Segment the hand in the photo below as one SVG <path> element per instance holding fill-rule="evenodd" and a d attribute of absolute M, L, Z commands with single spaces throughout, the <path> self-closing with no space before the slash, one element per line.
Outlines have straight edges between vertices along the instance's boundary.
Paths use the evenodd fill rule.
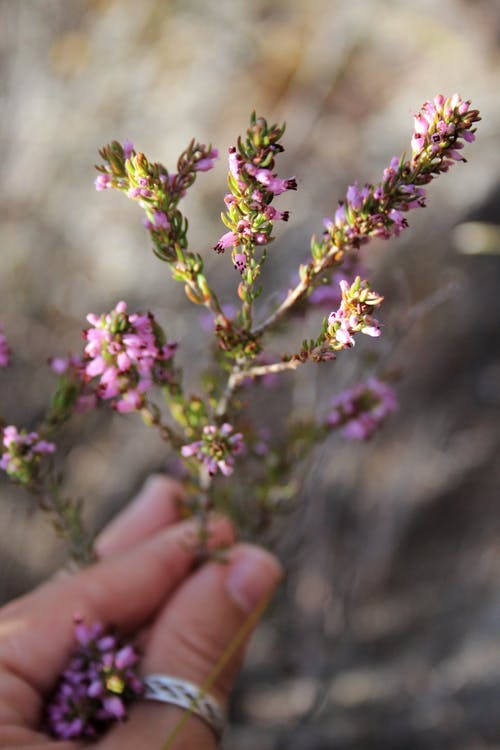
<path fill-rule="evenodd" d="M 74 750 L 83 746 L 73 741 L 53 741 L 38 729 L 44 701 L 65 665 L 74 642 L 73 616 L 77 613 L 89 624 L 99 621 L 107 625 L 114 625 L 124 634 L 140 634 L 142 655 L 141 674 L 159 673 L 170 674 L 202 685 L 250 613 L 273 592 L 281 577 L 281 570 L 275 558 L 260 548 L 247 544 L 234 544 L 234 530 L 228 519 L 218 518 L 210 522 L 210 548 L 233 545 L 226 554 L 228 563 L 208 562 L 195 569 L 196 523 L 192 520 L 178 521 L 178 501 L 183 497 L 180 486 L 165 477 L 156 476 L 149 479 L 139 495 L 102 533 L 97 541 L 99 562 L 73 575 L 59 575 L 29 594 L 6 605 L 0 612 L 0 747 L 30 750 Z M 182 715 L 182 709 L 162 703 L 139 700 L 130 707 L 128 721 L 117 725 L 91 747 L 97 750 L 160 750 Z M 172 750 L 213 750 L 217 745 L 212 730 L 200 719 L 192 715 L 172 746 Z M 243 647 L 222 672 L 210 691 L 224 706 L 227 702 L 243 656 Z"/>

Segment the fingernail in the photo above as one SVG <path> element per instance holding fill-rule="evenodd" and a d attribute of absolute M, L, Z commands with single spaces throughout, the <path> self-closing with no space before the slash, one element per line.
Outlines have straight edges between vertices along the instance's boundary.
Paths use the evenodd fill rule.
<path fill-rule="evenodd" d="M 248 545 L 243 549 L 239 548 L 237 556 L 232 563 L 226 581 L 226 586 L 230 597 L 240 609 L 248 613 L 252 611 L 266 598 L 271 595 L 282 577 L 282 568 L 275 557 L 261 548 Z"/>

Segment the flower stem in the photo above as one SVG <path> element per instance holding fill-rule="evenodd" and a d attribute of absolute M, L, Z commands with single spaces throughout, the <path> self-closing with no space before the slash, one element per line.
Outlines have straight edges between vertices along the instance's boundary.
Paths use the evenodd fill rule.
<path fill-rule="evenodd" d="M 33 487 L 29 490 L 37 495 L 39 507 L 48 514 L 58 534 L 68 543 L 70 557 L 73 563 L 79 568 L 92 564 L 96 559 L 93 547 L 93 538 L 86 534 L 81 515 L 81 502 L 72 500 L 62 495 L 60 485 L 57 479 L 50 480 L 47 487 Z"/>
<path fill-rule="evenodd" d="M 225 651 L 201 686 L 200 697 L 203 697 L 213 686 L 223 670 L 236 653 L 242 646 L 259 620 L 269 604 L 270 597 L 266 597 L 250 615 L 249 615 L 228 645 Z M 162 746 L 161 750 L 169 750 L 176 739 L 192 715 L 196 702 L 193 701 L 191 707 L 185 710 L 179 721 L 167 738 L 165 742 Z"/>

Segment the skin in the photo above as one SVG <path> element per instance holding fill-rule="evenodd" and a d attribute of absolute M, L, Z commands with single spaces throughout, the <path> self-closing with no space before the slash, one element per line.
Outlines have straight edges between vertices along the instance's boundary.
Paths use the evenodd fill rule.
<path fill-rule="evenodd" d="M 69 741 L 53 741 L 38 729 L 43 702 L 65 664 L 74 642 L 72 617 L 79 613 L 88 624 L 98 621 L 115 626 L 125 634 L 137 635 L 142 655 L 141 674 L 164 673 L 202 684 L 248 617 L 276 588 L 282 575 L 278 560 L 259 547 L 235 542 L 234 528 L 226 518 L 215 518 L 211 523 L 210 544 L 212 548 L 228 547 L 225 565 L 214 561 L 195 567 L 196 525 L 192 520 L 179 520 L 178 508 L 183 492 L 178 484 L 163 476 L 154 476 L 149 479 L 138 496 L 101 534 L 97 542 L 99 562 L 76 574 L 61 573 L 29 594 L 10 603 L 0 610 L 0 747 L 30 750 L 80 750 L 88 745 Z M 130 709 L 128 721 L 113 728 L 100 741 L 87 746 L 97 750 L 160 750 L 182 715 L 182 709 L 165 704 L 139 700 Z M 197 717 L 192 715 L 170 748 L 174 750 L 215 750 L 216 741 L 211 729 Z M 243 659 L 244 644 L 221 673 L 210 692 L 225 706 Z"/>

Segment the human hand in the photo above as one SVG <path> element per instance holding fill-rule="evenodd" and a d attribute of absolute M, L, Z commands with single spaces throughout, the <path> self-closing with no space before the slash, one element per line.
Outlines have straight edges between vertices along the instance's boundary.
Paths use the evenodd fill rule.
<path fill-rule="evenodd" d="M 103 531 L 97 541 L 99 562 L 73 575 L 58 575 L 29 594 L 10 603 L 0 610 L 0 749 L 23 748 L 27 750 L 73 750 L 84 747 L 79 742 L 52 740 L 39 729 L 43 704 L 65 665 L 74 643 L 74 616 L 77 612 L 89 624 L 97 621 L 115 626 L 124 634 L 138 634 L 142 653 L 140 674 L 165 673 L 202 685 L 252 611 L 273 592 L 281 577 L 279 563 L 267 552 L 250 544 L 234 543 L 234 529 L 226 518 L 215 518 L 210 523 L 210 545 L 212 549 L 233 545 L 226 553 L 227 564 L 209 561 L 196 569 L 196 523 L 192 520 L 178 520 L 178 503 L 182 496 L 181 487 L 167 477 L 155 476 L 148 480 L 138 497 Z M 139 700 L 130 707 L 128 721 L 118 724 L 92 746 L 96 750 L 160 750 L 182 715 L 182 709 L 161 703 Z M 171 750 L 214 750 L 217 741 L 210 727 L 192 715 L 171 746 Z M 243 645 L 222 671 L 209 691 L 222 705 L 226 705 L 243 656 Z"/>

